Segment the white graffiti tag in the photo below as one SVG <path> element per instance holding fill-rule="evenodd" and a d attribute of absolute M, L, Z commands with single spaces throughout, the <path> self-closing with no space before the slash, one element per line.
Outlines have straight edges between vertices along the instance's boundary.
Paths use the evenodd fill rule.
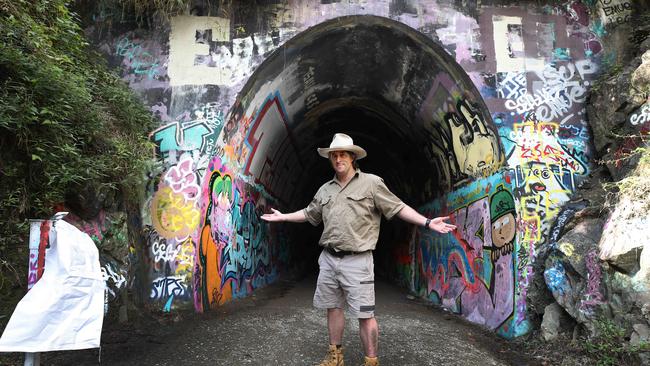
<path fill-rule="evenodd" d="M 575 104 L 581 104 L 585 102 L 587 95 L 587 87 L 590 84 L 584 79 L 587 74 L 591 74 L 596 71 L 596 67 L 588 61 L 580 61 L 573 64 L 569 63 L 556 69 L 548 65 L 541 73 L 536 73 L 542 83 L 542 87 L 537 90 L 534 94 L 528 93 L 519 96 L 514 100 L 510 99 L 505 101 L 505 107 L 510 110 L 514 110 L 519 114 L 523 114 L 529 112 L 535 112 L 538 119 L 546 121 L 552 121 L 557 120 L 571 110 Z"/>
<path fill-rule="evenodd" d="M 166 299 L 173 294 L 176 298 L 180 297 L 184 297 L 186 294 L 186 287 L 184 283 L 184 279 L 179 276 L 170 276 L 166 277 L 160 277 L 152 282 L 150 297 L 152 299 Z"/>
<path fill-rule="evenodd" d="M 635 126 L 638 125 L 642 125 L 648 121 L 650 121 L 650 104 L 644 104 L 638 114 L 636 113 L 632 115 L 631 115 L 629 120 L 631 124 Z"/>
<path fill-rule="evenodd" d="M 154 256 L 154 262 L 162 261 L 166 262 L 173 261 L 176 257 L 176 255 L 180 252 L 181 248 L 181 244 L 178 243 L 174 244 L 168 243 L 163 238 L 162 240 L 153 242 L 151 249 Z"/>
<path fill-rule="evenodd" d="M 187 202 L 196 200 L 198 196 L 200 189 L 196 175 L 192 169 L 193 161 L 190 156 L 185 155 L 177 165 L 172 167 L 165 175 L 164 179 L 175 193 L 181 193 Z"/>

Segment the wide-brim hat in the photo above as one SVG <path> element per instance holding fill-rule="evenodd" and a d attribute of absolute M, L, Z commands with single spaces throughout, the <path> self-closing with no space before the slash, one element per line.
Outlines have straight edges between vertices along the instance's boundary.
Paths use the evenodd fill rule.
<path fill-rule="evenodd" d="M 329 148 L 317 148 L 319 155 L 325 158 L 329 158 L 329 153 L 333 151 L 348 151 L 354 153 L 357 159 L 365 158 L 367 155 L 366 151 L 362 148 L 354 144 L 353 139 L 349 136 L 345 134 L 341 133 L 336 133 L 334 136 Z"/>

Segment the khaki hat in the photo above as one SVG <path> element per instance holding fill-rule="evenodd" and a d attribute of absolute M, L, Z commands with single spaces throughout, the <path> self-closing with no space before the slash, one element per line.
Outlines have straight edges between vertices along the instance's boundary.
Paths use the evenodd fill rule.
<path fill-rule="evenodd" d="M 351 137 L 345 134 L 341 133 L 336 133 L 334 136 L 329 148 L 317 148 L 319 155 L 326 158 L 329 158 L 329 153 L 333 151 L 348 151 L 353 153 L 356 155 L 356 159 L 360 159 L 368 155 L 367 154 L 366 151 L 362 148 L 358 146 L 354 145 L 353 141 Z"/>

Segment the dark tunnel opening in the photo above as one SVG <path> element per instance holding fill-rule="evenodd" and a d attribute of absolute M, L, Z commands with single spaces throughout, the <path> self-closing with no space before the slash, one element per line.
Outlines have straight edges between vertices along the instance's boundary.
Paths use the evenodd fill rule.
<path fill-rule="evenodd" d="M 419 172 L 420 168 L 426 164 L 426 160 L 417 151 L 417 141 L 413 141 L 411 137 L 401 134 L 392 127 L 405 123 L 399 115 L 388 116 L 379 114 L 367 108 L 367 105 L 378 107 L 379 101 L 347 100 L 344 106 L 331 109 L 315 117 L 316 122 L 314 134 L 319 137 L 310 141 L 311 153 L 315 155 L 317 147 L 327 147 L 335 133 L 344 132 L 352 136 L 356 144 L 362 147 L 368 152 L 368 156 L 358 161 L 359 168 L 364 172 L 375 174 L 383 178 L 387 186 L 408 205 L 416 207 L 422 204 L 411 192 L 422 191 L 424 182 Z M 378 278 L 390 279 L 392 276 L 387 271 L 391 263 L 400 252 L 400 240 L 408 247 L 407 241 L 412 235 L 413 227 L 396 218 L 390 221 L 382 218 L 380 237 L 374 254 L 376 263 L 375 272 Z M 305 258 L 302 276 L 312 276 L 318 273 L 317 258 L 321 249 L 317 244 L 324 226 L 313 227 L 309 224 L 287 226 L 293 241 L 304 247 L 294 247 L 298 258 Z M 333 178 L 334 173 L 328 160 L 322 158 L 309 166 L 304 175 L 306 177 L 296 190 L 294 204 L 289 211 L 305 207 L 322 184 Z"/>
<path fill-rule="evenodd" d="M 307 30 L 277 49 L 260 65 L 241 91 L 220 137 L 222 145 L 242 153 L 232 159 L 245 159 L 245 175 L 270 197 L 267 204 L 284 212 L 291 212 L 305 207 L 321 185 L 334 176 L 330 163 L 317 154 L 317 147 L 327 147 L 336 131 L 350 134 L 356 144 L 367 150 L 369 156 L 359 161 L 361 170 L 381 176 L 390 189 L 407 204 L 417 209 L 476 178 L 492 175 L 504 164 L 503 152 L 495 127 L 479 93 L 465 72 L 444 49 L 422 34 L 398 22 L 376 16 L 350 16 L 327 21 Z M 391 221 L 383 220 L 375 257 L 376 276 L 409 285 L 409 278 L 399 269 L 411 266 L 414 226 L 395 219 Z M 290 245 L 289 266 L 304 275 L 317 273 L 318 240 L 323 226 L 314 228 L 307 224 L 282 224 Z"/>

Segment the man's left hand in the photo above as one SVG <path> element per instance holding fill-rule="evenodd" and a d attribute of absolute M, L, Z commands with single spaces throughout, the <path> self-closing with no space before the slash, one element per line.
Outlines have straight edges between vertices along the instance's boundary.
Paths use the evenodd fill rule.
<path fill-rule="evenodd" d="M 440 233 L 448 233 L 456 229 L 456 225 L 450 224 L 444 221 L 449 219 L 449 215 L 444 217 L 439 217 L 432 219 L 431 223 L 429 224 L 429 228 L 436 231 Z"/>

